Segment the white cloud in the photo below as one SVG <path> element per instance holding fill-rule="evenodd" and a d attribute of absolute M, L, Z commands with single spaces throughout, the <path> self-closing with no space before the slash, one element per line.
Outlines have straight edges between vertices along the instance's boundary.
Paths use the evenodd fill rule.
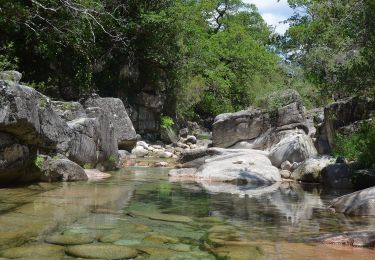
<path fill-rule="evenodd" d="M 249 3 L 255 4 L 259 10 L 263 18 L 267 23 L 275 28 L 276 32 L 282 34 L 288 29 L 288 25 L 281 22 L 284 21 L 293 13 L 292 9 L 288 6 L 287 0 L 282 0 L 278 2 L 277 0 L 244 0 L 244 2 Z"/>

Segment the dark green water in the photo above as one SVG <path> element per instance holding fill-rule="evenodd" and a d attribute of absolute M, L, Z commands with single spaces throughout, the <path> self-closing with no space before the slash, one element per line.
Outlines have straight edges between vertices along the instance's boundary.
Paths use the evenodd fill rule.
<path fill-rule="evenodd" d="M 308 244 L 304 242 L 306 238 L 329 232 L 370 229 L 375 227 L 375 218 L 352 218 L 329 212 L 326 207 L 329 200 L 349 191 L 325 191 L 315 187 L 302 187 L 296 184 L 285 183 L 265 189 L 251 190 L 241 187 L 205 183 L 201 184 L 190 182 L 171 182 L 167 176 L 168 170 L 159 168 L 129 168 L 113 173 L 111 178 L 93 182 L 53 184 L 36 184 L 24 187 L 4 188 L 0 190 L 0 256 L 8 258 L 47 259 L 71 259 L 76 257 L 89 258 L 116 259 L 127 257 L 138 259 L 354 259 L 375 259 L 375 250 Z M 76 244 L 85 244 L 90 246 L 73 246 Z M 224 189 L 232 193 L 223 193 Z"/>

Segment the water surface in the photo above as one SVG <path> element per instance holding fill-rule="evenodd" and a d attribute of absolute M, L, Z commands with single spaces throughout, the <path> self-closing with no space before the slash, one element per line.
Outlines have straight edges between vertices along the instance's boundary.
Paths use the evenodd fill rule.
<path fill-rule="evenodd" d="M 305 242 L 307 238 L 330 232 L 349 231 L 371 229 L 375 228 L 375 220 L 371 218 L 354 218 L 332 213 L 325 208 L 329 200 L 349 191 L 327 191 L 315 186 L 303 187 L 296 184 L 285 183 L 264 189 L 251 190 L 241 187 L 205 183 L 199 184 L 192 182 L 172 182 L 167 178 L 168 169 L 133 167 L 114 172 L 109 179 L 92 182 L 64 183 L 54 184 L 43 183 L 26 186 L 0 189 L 0 256 L 11 258 L 46 259 L 73 259 L 78 256 L 71 246 L 75 244 L 88 244 L 96 246 L 112 246 L 136 249 L 138 259 L 354 259 L 375 259 L 375 250 L 335 246 L 309 244 Z M 115 258 L 112 248 L 105 258 Z M 95 255 L 95 250 L 85 249 Z M 226 190 L 232 193 L 222 193 Z"/>

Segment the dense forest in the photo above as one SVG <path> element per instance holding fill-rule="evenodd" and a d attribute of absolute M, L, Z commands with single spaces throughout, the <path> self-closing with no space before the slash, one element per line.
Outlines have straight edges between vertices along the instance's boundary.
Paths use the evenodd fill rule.
<path fill-rule="evenodd" d="M 285 36 L 278 35 L 264 21 L 255 6 L 246 4 L 239 0 L 216 0 L 196 1 L 165 0 L 159 1 L 127 0 L 45 0 L 11 1 L 1 0 L 0 5 L 0 43 L 1 49 L 0 70 L 17 69 L 24 73 L 24 80 L 44 93 L 66 99 L 76 99 L 86 93 L 97 92 L 105 96 L 119 96 L 131 100 L 140 90 L 167 93 L 167 103 L 174 106 L 179 118 L 192 118 L 198 116 L 211 116 L 244 108 L 250 105 L 264 106 L 270 103 L 267 99 L 286 89 L 297 89 L 310 107 L 329 101 L 330 94 L 343 95 L 348 92 L 368 95 L 373 94 L 375 57 L 375 22 L 373 18 L 375 2 L 367 0 L 334 1 L 294 0 L 288 1 L 296 13 L 286 22 L 291 25 Z"/>
<path fill-rule="evenodd" d="M 25 82 L 49 96 L 67 100 L 76 100 L 88 93 L 96 92 L 103 96 L 117 96 L 132 102 L 140 91 L 164 94 L 166 99 L 164 113 L 180 120 L 212 117 L 223 112 L 230 112 L 252 106 L 277 106 L 279 93 L 289 89 L 297 90 L 303 98 L 307 107 L 322 105 L 335 98 L 355 94 L 373 96 L 375 77 L 375 30 L 375 2 L 370 0 L 290 0 L 289 4 L 296 11 L 286 22 L 291 25 L 285 35 L 279 35 L 263 20 L 256 7 L 239 0 L 162 0 L 158 1 L 138 0 L 0 0 L 0 70 L 16 69 L 23 73 Z"/>

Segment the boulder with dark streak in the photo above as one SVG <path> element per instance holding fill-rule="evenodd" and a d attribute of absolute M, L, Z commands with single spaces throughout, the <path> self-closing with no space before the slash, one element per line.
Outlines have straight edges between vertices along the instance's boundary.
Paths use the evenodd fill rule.
<path fill-rule="evenodd" d="M 375 187 L 371 187 L 366 189 L 345 195 L 335 199 L 330 202 L 329 208 L 333 210 L 334 212 L 339 213 L 343 213 L 347 215 L 360 216 L 375 216 Z"/>

